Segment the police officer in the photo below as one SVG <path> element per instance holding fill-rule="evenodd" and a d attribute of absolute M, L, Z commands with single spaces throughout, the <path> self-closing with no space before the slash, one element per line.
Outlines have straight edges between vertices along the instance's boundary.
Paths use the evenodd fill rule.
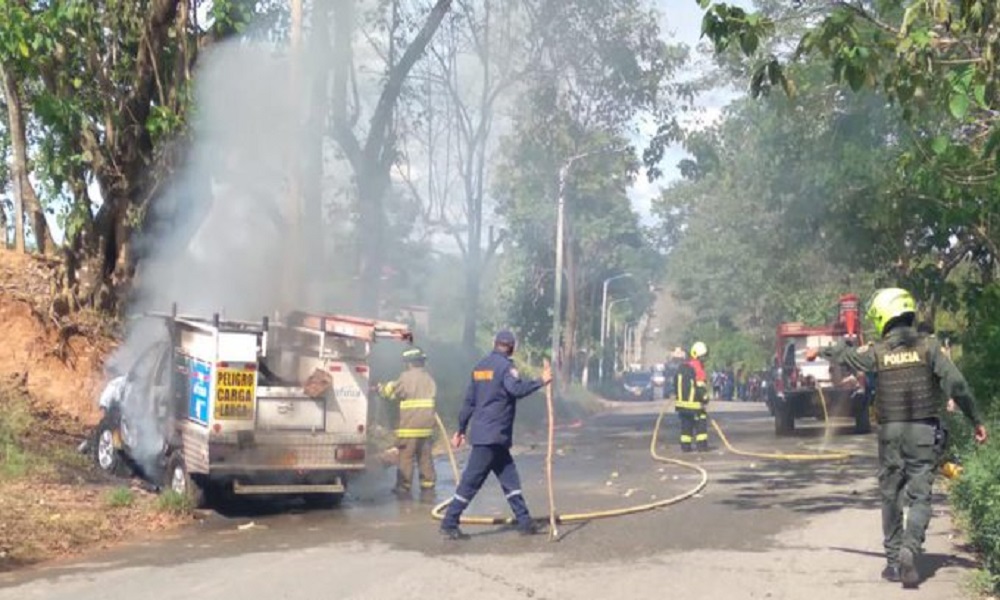
<path fill-rule="evenodd" d="M 455 448 L 460 447 L 468 437 L 472 450 L 455 494 L 446 511 L 440 531 L 448 539 L 468 539 L 459 527 L 460 516 L 480 489 L 490 472 L 496 476 L 515 516 L 518 530 L 525 535 L 537 533 L 537 527 L 530 515 L 522 493 L 519 475 L 510 452 L 516 408 L 516 401 L 529 395 L 551 382 L 551 373 L 547 365 L 540 380 L 521 380 L 511 358 L 516 345 L 515 337 L 510 331 L 500 331 L 495 337 L 493 351 L 475 366 L 452 442 Z"/>
<path fill-rule="evenodd" d="M 946 398 L 952 398 L 975 427 L 975 440 L 981 444 L 987 440 L 987 432 L 976 409 L 973 397 L 964 377 L 943 351 L 935 338 L 921 334 L 914 328 L 915 302 L 909 291 L 897 288 L 877 290 L 870 303 L 866 315 L 881 338 L 869 346 L 854 348 L 843 342 L 822 350 L 808 349 L 807 359 L 814 359 L 818 354 L 856 370 L 875 373 L 875 401 L 879 427 L 879 485 L 882 502 L 882 521 L 887 565 L 881 574 L 885 580 L 902 583 L 906 588 L 917 587 L 921 578 L 915 562 L 921 551 L 931 514 L 931 491 L 939 456 L 943 450 L 945 435 L 939 415 Z M 904 530 L 903 508 L 909 504 Z"/>
<path fill-rule="evenodd" d="M 702 341 L 696 341 L 689 351 L 690 359 L 679 367 L 676 377 L 676 397 L 675 408 L 681 424 L 680 446 L 683 452 L 692 452 L 692 442 L 696 443 L 699 452 L 708 451 L 707 414 L 705 408 L 709 400 L 709 391 L 703 361 L 708 354 L 708 348 Z"/>
<path fill-rule="evenodd" d="M 435 410 L 436 383 L 425 367 L 427 356 L 419 347 L 413 347 L 403 352 L 402 357 L 406 367 L 397 380 L 381 386 L 379 390 L 382 396 L 399 402 L 399 425 L 396 431 L 396 446 L 399 450 L 398 461 L 397 481 L 394 493 L 402 499 L 411 499 L 411 488 L 415 458 L 419 468 L 421 497 L 423 501 L 433 501 L 436 478 L 432 453 Z"/>

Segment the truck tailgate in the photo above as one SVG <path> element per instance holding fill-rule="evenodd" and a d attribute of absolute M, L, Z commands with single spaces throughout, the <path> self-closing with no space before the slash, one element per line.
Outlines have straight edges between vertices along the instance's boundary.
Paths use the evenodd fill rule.
<path fill-rule="evenodd" d="M 305 395 L 301 387 L 259 387 L 257 394 L 257 419 L 256 428 L 260 431 L 308 431 L 321 432 L 326 430 L 326 401 L 324 397 L 312 398 Z"/>

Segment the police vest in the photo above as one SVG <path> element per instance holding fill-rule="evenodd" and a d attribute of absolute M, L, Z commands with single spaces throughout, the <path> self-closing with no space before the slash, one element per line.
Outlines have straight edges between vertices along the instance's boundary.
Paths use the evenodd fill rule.
<path fill-rule="evenodd" d="M 925 337 L 921 337 L 913 346 L 901 346 L 891 349 L 883 343 L 875 343 L 872 348 L 875 357 L 877 378 L 875 399 L 877 415 L 880 422 L 914 421 L 933 418 L 938 416 L 941 403 L 939 389 L 930 365 L 928 344 Z"/>

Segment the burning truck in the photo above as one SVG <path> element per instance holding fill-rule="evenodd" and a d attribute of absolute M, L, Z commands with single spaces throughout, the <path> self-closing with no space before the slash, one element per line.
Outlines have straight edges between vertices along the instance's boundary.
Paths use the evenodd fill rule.
<path fill-rule="evenodd" d="M 92 456 L 99 469 L 116 475 L 132 473 L 189 497 L 195 506 L 205 506 L 222 495 L 297 494 L 313 505 L 329 506 L 339 503 L 346 489 L 347 476 L 365 470 L 368 427 L 369 358 L 372 344 L 382 338 L 412 343 L 412 333 L 406 324 L 337 315 L 294 313 L 281 320 L 239 321 L 176 314 L 176 309 L 170 314 L 146 314 L 163 332 L 136 357 L 125 374 L 110 381 L 99 401 L 104 414 L 94 434 Z"/>

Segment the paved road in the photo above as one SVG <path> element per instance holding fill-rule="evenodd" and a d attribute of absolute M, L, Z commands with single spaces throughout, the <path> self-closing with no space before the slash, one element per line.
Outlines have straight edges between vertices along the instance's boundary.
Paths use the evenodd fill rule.
<path fill-rule="evenodd" d="M 550 544 L 544 536 L 524 538 L 502 528 L 477 528 L 469 542 L 441 541 L 421 504 L 399 505 L 388 494 L 392 474 L 386 471 L 358 484 L 346 506 L 334 511 L 306 511 L 292 505 L 231 507 L 226 515 L 212 514 L 201 523 L 168 536 L 146 540 L 79 559 L 0 576 L 0 600 L 152 600 L 401 599 L 405 598 L 464 599 L 629 599 L 696 598 L 700 600 L 898 598 L 952 600 L 963 596 L 962 586 L 975 563 L 956 546 L 942 497 L 928 539 L 924 568 L 928 576 L 917 595 L 878 580 L 883 563 L 873 457 L 863 456 L 844 463 L 806 464 L 775 463 L 737 457 L 717 449 L 699 459 L 712 476 L 705 492 L 677 506 L 633 516 L 561 527 L 562 541 Z M 650 405 L 620 405 L 577 429 L 562 430 L 558 436 L 557 503 L 563 513 L 644 502 L 673 495 L 696 484 L 697 475 L 648 459 L 649 431 L 656 413 Z M 826 447 L 871 454 L 874 438 L 840 433 L 825 441 L 821 424 L 804 427 L 795 438 L 775 440 L 766 411 L 760 405 L 719 403 L 712 408 L 736 445 L 760 451 L 806 451 Z M 544 439 L 540 433 L 524 432 L 516 449 L 529 503 L 540 514 L 547 503 L 543 479 Z M 499 488 L 492 481 L 473 505 L 477 512 L 501 512 Z M 454 482 L 442 477 L 441 492 L 447 494 Z M 676 433 L 676 423 L 670 414 L 667 435 Z"/>

